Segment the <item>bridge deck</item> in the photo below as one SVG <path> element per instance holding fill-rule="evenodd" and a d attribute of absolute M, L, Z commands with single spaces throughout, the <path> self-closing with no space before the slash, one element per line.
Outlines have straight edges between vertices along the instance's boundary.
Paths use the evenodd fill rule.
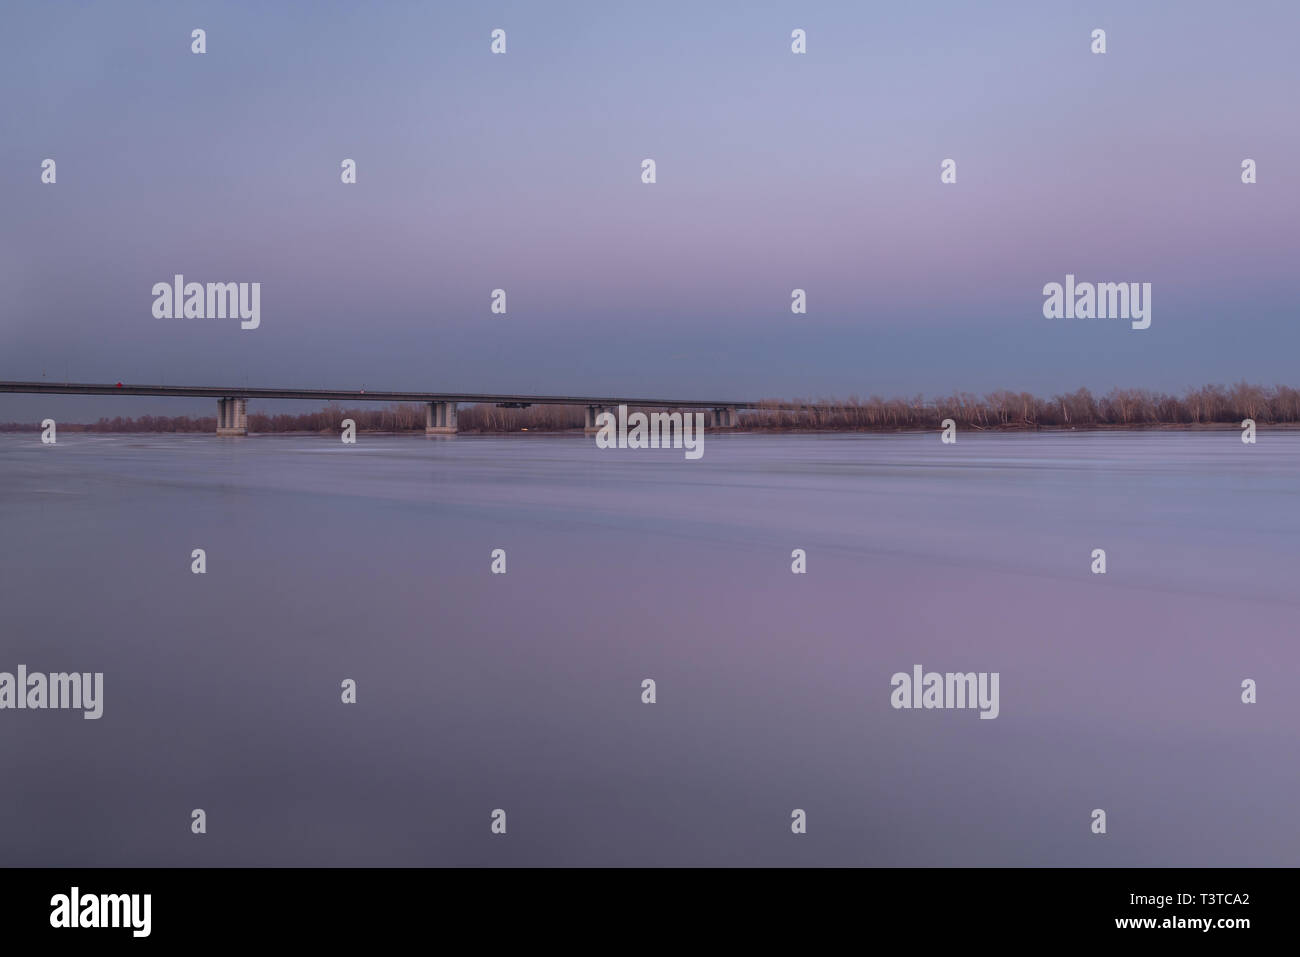
<path fill-rule="evenodd" d="M 758 408 L 761 403 L 750 401 L 722 400 L 706 401 L 625 397 L 446 393 L 356 390 L 254 388 L 244 387 L 188 386 L 0 381 L 0 393 L 42 393 L 46 394 L 167 396 L 199 398 L 289 399 L 361 402 L 441 402 L 499 404 L 606 406 L 622 405 L 664 408 L 702 409 L 707 408 Z M 765 402 L 766 407 L 781 407 Z"/>

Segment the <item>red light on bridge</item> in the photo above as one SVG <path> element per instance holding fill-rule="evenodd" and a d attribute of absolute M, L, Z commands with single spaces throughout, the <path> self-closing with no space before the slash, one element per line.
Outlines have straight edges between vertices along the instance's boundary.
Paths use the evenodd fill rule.
<path fill-rule="evenodd" d="M 116 383 L 116 388 L 120 388 L 119 389 L 123 387 L 123 385 L 120 381 Z"/>

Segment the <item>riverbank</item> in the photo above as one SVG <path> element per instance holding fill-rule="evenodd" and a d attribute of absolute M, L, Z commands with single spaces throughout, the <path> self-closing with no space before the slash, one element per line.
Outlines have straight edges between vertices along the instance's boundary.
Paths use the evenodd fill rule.
<path fill-rule="evenodd" d="M 954 423 L 958 431 L 1005 432 L 1241 429 L 1243 420 L 1252 419 L 1259 428 L 1300 428 L 1300 389 L 1284 386 L 1265 387 L 1242 382 L 1230 387 L 1215 385 L 1189 389 L 1179 396 L 1139 389 L 1116 389 L 1095 398 L 1087 388 L 1042 399 L 1026 392 L 995 391 L 980 397 L 965 392 L 940 397 L 792 400 L 762 400 L 757 407 L 737 409 L 739 431 L 790 433 L 885 433 L 939 431 Z M 359 432 L 377 434 L 424 433 L 427 411 L 421 403 L 398 403 L 376 408 L 329 405 L 317 411 L 292 415 L 249 411 L 246 423 L 251 434 L 338 434 L 345 420 L 351 420 Z M 521 408 L 469 403 L 456 412 L 460 434 L 559 433 L 583 430 L 586 410 L 583 405 L 531 405 Z M 62 431 L 121 433 L 215 433 L 216 417 L 147 416 L 102 418 L 93 423 L 58 423 Z M 38 422 L 0 422 L 0 431 L 40 431 Z M 635 406 L 628 410 L 650 413 L 663 410 Z"/>

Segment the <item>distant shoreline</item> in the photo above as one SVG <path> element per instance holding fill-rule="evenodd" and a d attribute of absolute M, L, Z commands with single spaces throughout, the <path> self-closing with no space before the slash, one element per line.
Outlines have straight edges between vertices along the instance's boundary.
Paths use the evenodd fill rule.
<path fill-rule="evenodd" d="M 1135 425 L 1112 425 L 1106 424 L 1078 427 L 1044 426 L 1034 427 L 1016 426 L 964 427 L 965 434 L 1063 434 L 1149 432 L 1241 432 L 1241 425 L 1231 423 L 1148 423 Z M 849 428 L 772 427 L 750 428 L 739 427 L 711 431 L 707 434 L 738 435 L 844 435 L 859 434 L 882 435 L 922 435 L 942 431 L 928 428 Z M 117 431 L 74 423 L 59 423 L 60 432 L 93 435 L 211 435 L 210 430 L 134 429 Z M 523 429 L 463 429 L 454 434 L 462 436 L 568 436 L 585 434 L 581 428 L 561 429 Z M 291 430 L 259 432 L 250 428 L 249 435 L 261 437 L 336 437 L 336 430 Z M 358 435 L 426 437 L 423 429 L 359 429 Z M 0 434 L 40 434 L 40 426 L 18 423 L 0 423 Z M 1259 431 L 1300 431 L 1300 423 L 1259 423 Z M 447 438 L 452 436 L 438 435 L 434 438 Z"/>
<path fill-rule="evenodd" d="M 937 397 L 881 398 L 763 400 L 757 406 L 734 409 L 735 426 L 722 432 L 771 433 L 856 433 L 887 434 L 936 432 L 953 425 L 960 433 L 997 432 L 1219 431 L 1240 429 L 1244 420 L 1253 420 L 1259 429 L 1300 429 L 1300 389 L 1281 385 L 1269 387 L 1241 382 L 1232 386 L 1210 385 L 1186 389 L 1180 396 L 1143 389 L 1115 389 L 1096 397 L 1086 388 L 1044 399 L 1027 392 L 995 391 L 979 396 L 964 392 Z M 250 434 L 338 434 L 344 421 L 352 420 L 358 432 L 373 434 L 425 434 L 427 407 L 421 403 L 397 403 L 382 407 L 349 408 L 335 403 L 314 412 L 291 414 L 248 411 L 247 430 Z M 458 434 L 561 434 L 583 430 L 586 410 L 580 405 L 497 405 L 466 404 L 456 412 Z M 137 434 L 216 433 L 216 416 L 147 416 L 102 418 L 93 423 L 59 423 L 59 429 L 70 432 Z M 0 422 L 0 432 L 39 432 L 37 422 Z M 628 411 L 661 412 L 650 406 Z"/>

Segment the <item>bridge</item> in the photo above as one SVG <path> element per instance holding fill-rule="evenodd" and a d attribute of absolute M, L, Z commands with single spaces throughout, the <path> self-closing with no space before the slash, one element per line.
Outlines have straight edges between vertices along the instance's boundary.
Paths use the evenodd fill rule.
<path fill-rule="evenodd" d="M 601 411 L 614 412 L 618 406 L 680 410 L 697 410 L 706 412 L 706 428 L 734 428 L 738 423 L 737 410 L 760 408 L 760 402 L 740 401 L 703 401 L 622 397 L 440 393 L 393 391 L 147 385 L 116 383 L 68 383 L 0 381 L 0 393 L 162 396 L 217 399 L 217 435 L 247 435 L 247 400 L 252 399 L 296 399 L 357 402 L 421 403 L 425 405 L 426 435 L 453 434 L 457 431 L 457 408 L 459 404 L 489 404 L 509 408 L 526 408 L 533 405 L 565 405 L 586 407 L 585 432 L 596 432 L 596 418 Z M 761 407 L 798 409 L 804 406 L 764 403 Z"/>

